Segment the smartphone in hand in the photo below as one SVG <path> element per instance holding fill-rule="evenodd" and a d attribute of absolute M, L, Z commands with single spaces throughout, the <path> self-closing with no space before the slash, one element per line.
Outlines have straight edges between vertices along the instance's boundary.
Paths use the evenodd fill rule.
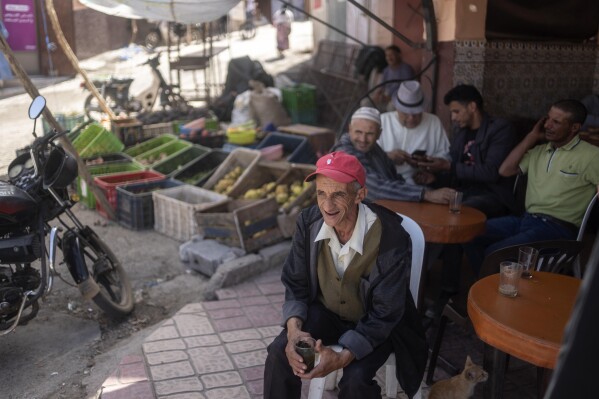
<path fill-rule="evenodd" d="M 426 155 L 426 150 L 417 150 L 412 153 L 412 158 L 424 158 Z"/>

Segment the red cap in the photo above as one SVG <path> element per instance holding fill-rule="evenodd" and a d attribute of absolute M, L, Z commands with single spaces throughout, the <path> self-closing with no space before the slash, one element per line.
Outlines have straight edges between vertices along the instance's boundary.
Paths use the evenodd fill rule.
<path fill-rule="evenodd" d="M 365 185 L 365 171 L 362 165 L 356 157 L 341 151 L 336 151 L 323 156 L 316 163 L 317 170 L 306 177 L 305 181 L 310 181 L 314 179 L 317 174 L 321 174 L 341 183 L 350 183 L 356 180 L 363 188 Z"/>

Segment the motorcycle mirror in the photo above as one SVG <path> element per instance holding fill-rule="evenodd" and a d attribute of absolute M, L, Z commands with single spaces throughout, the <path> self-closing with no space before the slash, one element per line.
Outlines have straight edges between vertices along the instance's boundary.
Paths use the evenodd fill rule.
<path fill-rule="evenodd" d="M 36 119 L 40 116 L 44 109 L 46 105 L 46 101 L 44 97 L 42 96 L 37 96 L 32 102 L 29 108 L 28 114 L 30 119 Z"/>

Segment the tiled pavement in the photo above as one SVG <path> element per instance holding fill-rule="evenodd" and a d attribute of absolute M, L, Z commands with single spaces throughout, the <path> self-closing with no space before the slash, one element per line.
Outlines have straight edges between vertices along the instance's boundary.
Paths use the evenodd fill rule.
<path fill-rule="evenodd" d="M 274 269 L 254 278 L 248 282 L 217 292 L 219 300 L 188 304 L 174 316 L 161 324 L 144 342 L 142 348 L 132 348 L 132 354 L 123 358 L 117 369 L 103 384 L 101 399 L 260 399 L 263 393 L 262 378 L 267 346 L 280 331 L 281 306 L 284 298 L 279 269 Z M 467 353 L 480 365 L 482 361 L 482 343 L 471 330 L 466 331 L 449 324 L 441 352 L 452 364 L 461 368 Z M 535 398 L 535 373 L 534 368 L 516 360 L 510 361 L 510 369 L 506 375 L 506 398 Z M 449 378 L 447 374 L 437 368 L 434 379 Z M 325 399 L 336 398 L 335 391 L 325 392 Z M 384 387 L 384 372 L 377 376 L 380 385 Z M 483 397 L 480 385 L 475 392 L 475 398 Z M 307 388 L 305 384 L 302 397 L 307 398 Z M 428 388 L 423 384 L 425 396 Z M 398 398 L 407 397 L 400 392 Z"/>

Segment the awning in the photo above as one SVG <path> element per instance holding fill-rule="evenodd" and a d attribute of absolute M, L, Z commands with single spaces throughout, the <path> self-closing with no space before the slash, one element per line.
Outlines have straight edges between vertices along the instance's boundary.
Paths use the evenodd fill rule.
<path fill-rule="evenodd" d="M 116 16 L 133 19 L 144 19 L 177 22 L 187 24 L 192 24 L 206 22 L 215 20 L 224 15 L 241 0 L 126 0 L 80 0 L 81 3 L 88 7 L 103 13 Z"/>

